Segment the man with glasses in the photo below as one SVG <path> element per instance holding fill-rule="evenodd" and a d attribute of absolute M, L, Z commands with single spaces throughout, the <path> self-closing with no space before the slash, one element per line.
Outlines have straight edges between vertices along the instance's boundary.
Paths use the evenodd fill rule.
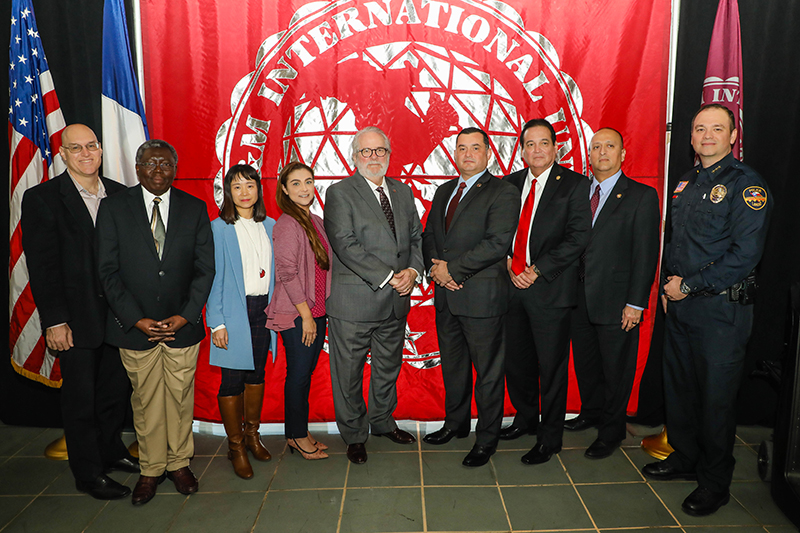
<path fill-rule="evenodd" d="M 140 184 L 104 201 L 98 213 L 98 250 L 100 278 L 111 310 L 106 326 L 107 341 L 120 348 L 121 358 L 133 386 L 132 405 L 140 455 L 141 473 L 133 492 L 132 504 L 143 505 L 152 499 L 160 482 L 168 476 L 182 495 L 198 491 L 198 482 L 188 465 L 194 452 L 192 432 L 195 369 L 201 340 L 205 335 L 202 311 L 210 291 L 215 271 L 213 241 L 205 202 L 171 186 L 177 170 L 177 154 L 171 145 L 162 140 L 148 140 L 140 146 L 136 155 L 136 171 Z"/>
<path fill-rule="evenodd" d="M 330 187 L 326 193 L 325 227 L 332 249 L 332 285 L 326 307 L 329 318 L 330 361 L 334 403 L 337 425 L 347 446 L 347 456 L 352 463 L 361 464 L 367 461 L 365 445 L 369 432 L 377 436 L 384 436 L 399 444 L 413 444 L 416 438 L 398 427 L 392 415 L 397 405 L 396 381 L 401 368 L 407 315 L 410 309 L 410 294 L 420 279 L 423 266 L 421 247 L 422 228 L 411 189 L 399 181 L 385 176 L 389 165 L 391 149 L 388 137 L 378 127 L 367 127 L 356 133 L 352 145 L 352 157 L 357 170 L 353 175 Z M 368 354 L 372 357 L 368 415 L 362 393 L 363 370 Z"/>
<path fill-rule="evenodd" d="M 26 191 L 22 205 L 22 238 L 30 279 L 30 286 L 39 314 L 47 347 L 58 354 L 62 376 L 61 408 L 70 466 L 78 490 L 101 500 L 118 499 L 130 494 L 130 489 L 105 475 L 108 470 L 121 470 L 132 473 L 139 471 L 137 461 L 129 455 L 120 437 L 126 411 L 130 387 L 117 350 L 105 342 L 104 329 L 108 310 L 97 273 L 94 238 L 97 210 L 102 199 L 125 189 L 123 185 L 99 175 L 103 152 L 93 130 L 81 124 L 73 124 L 64 129 L 59 154 L 68 168 L 63 174 Z"/>

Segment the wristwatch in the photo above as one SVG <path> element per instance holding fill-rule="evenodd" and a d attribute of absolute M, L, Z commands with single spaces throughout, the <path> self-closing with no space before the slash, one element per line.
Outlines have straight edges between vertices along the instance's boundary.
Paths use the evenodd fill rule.
<path fill-rule="evenodd" d="M 541 276 L 542 275 L 541 272 L 536 265 L 532 265 L 532 269 L 537 276 Z"/>
<path fill-rule="evenodd" d="M 680 290 L 683 294 L 687 295 L 691 293 L 691 289 L 685 281 L 682 281 L 680 285 Z"/>

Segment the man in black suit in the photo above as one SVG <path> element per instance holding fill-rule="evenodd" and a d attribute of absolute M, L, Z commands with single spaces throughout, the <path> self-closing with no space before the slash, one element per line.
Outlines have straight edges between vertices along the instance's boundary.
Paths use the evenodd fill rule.
<path fill-rule="evenodd" d="M 94 239 L 96 213 L 101 199 L 125 189 L 123 185 L 98 175 L 103 152 L 93 131 L 85 125 L 73 124 L 64 129 L 59 153 L 68 168 L 62 175 L 25 191 L 22 206 L 22 239 L 30 277 L 30 286 L 38 311 L 48 349 L 58 353 L 63 381 L 61 389 L 62 415 L 70 465 L 78 490 L 104 500 L 121 498 L 131 493 L 129 489 L 105 475 L 111 468 L 138 473 L 138 464 L 128 453 L 120 437 L 125 415 L 130 386 L 116 349 L 104 342 L 104 327 L 108 310 L 97 273 Z"/>
<path fill-rule="evenodd" d="M 103 202 L 98 214 L 98 248 L 100 277 L 112 312 L 105 327 L 108 342 L 119 347 L 121 358 L 133 386 L 132 404 L 140 454 L 141 473 L 131 500 L 136 505 L 147 503 L 155 494 L 157 485 L 165 476 L 171 479 L 180 493 L 191 494 L 198 490 L 198 482 L 188 465 L 194 452 L 192 433 L 194 375 L 200 343 L 205 334 L 202 312 L 212 284 L 214 273 L 213 243 L 206 203 L 171 186 L 177 170 L 177 154 L 172 146 L 162 140 L 148 140 L 136 152 L 136 169 L 139 185 Z"/>
<path fill-rule="evenodd" d="M 465 128 L 457 137 L 454 157 L 460 176 L 439 187 L 434 196 L 423 237 L 423 254 L 427 271 L 435 283 L 436 324 L 445 390 L 445 420 L 443 428 L 425 436 L 423 440 L 430 444 L 443 444 L 455 437 L 463 438 L 469 434 L 473 379 L 472 366 L 476 369 L 475 396 L 478 412 L 475 445 L 463 461 L 464 466 L 483 466 L 496 449 L 503 411 L 503 358 L 500 349 L 502 338 L 502 319 L 507 310 L 509 285 L 505 269 L 505 258 L 513 236 L 520 207 L 519 195 L 513 186 L 496 178 L 486 171 L 490 153 L 488 134 L 477 128 Z"/>
<path fill-rule="evenodd" d="M 564 423 L 566 429 L 577 430 L 598 426 L 598 437 L 585 452 L 586 457 L 597 459 L 609 457 L 625 437 L 626 410 L 635 376 L 639 334 L 638 325 L 647 306 L 659 256 L 659 202 L 655 189 L 629 179 L 620 169 L 625 157 L 622 135 L 614 129 L 602 128 L 593 137 L 590 146 L 590 157 L 594 178 L 591 185 L 590 198 L 593 219 L 590 241 L 579 264 L 578 303 L 571 316 L 571 335 L 575 368 L 581 400 L 581 416 Z"/>
<path fill-rule="evenodd" d="M 537 433 L 537 444 L 521 461 L 526 464 L 539 464 L 547 461 L 561 449 L 567 396 L 570 310 L 576 305 L 578 259 L 586 247 L 591 227 L 591 216 L 588 199 L 589 179 L 555 163 L 557 148 L 555 131 L 550 123 L 543 119 L 534 119 L 524 124 L 520 137 L 523 159 L 529 168 L 511 174 L 503 179 L 515 186 L 523 205 L 507 271 L 513 284 L 505 326 L 505 370 L 510 399 L 517 411 L 513 424 L 501 431 L 500 438 L 513 439 L 527 433 Z M 539 383 L 541 379 L 541 421 L 539 425 Z"/>

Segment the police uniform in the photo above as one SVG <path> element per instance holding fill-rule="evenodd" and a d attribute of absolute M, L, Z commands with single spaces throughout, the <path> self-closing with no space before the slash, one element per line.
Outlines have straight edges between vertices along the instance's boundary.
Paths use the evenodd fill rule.
<path fill-rule="evenodd" d="M 735 436 L 735 400 L 743 371 L 746 345 L 752 327 L 753 307 L 737 300 L 736 288 L 754 269 L 762 255 L 771 207 L 767 185 L 755 171 L 729 154 L 708 168 L 696 167 L 680 179 L 672 197 L 672 233 L 664 254 L 664 274 L 683 277 L 681 292 L 689 293 L 685 299 L 669 302 L 666 323 L 666 340 L 663 360 L 667 426 L 670 445 L 676 450 L 665 461 L 678 471 L 696 472 L 699 486 L 715 492 L 724 492 L 729 489 L 734 467 L 733 448 Z"/>

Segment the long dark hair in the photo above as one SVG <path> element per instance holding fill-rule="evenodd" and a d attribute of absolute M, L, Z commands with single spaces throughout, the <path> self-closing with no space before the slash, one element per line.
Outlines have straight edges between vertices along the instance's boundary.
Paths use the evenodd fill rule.
<path fill-rule="evenodd" d="M 223 180 L 223 190 L 224 196 L 222 205 L 219 212 L 219 217 L 228 224 L 233 224 L 238 220 L 239 215 L 233 200 L 231 193 L 232 182 L 238 177 L 242 177 L 246 180 L 256 181 L 258 197 L 253 207 L 253 218 L 255 222 L 263 222 L 266 218 L 266 211 L 260 179 L 258 172 L 252 167 L 248 165 L 238 164 L 231 167 L 227 172 Z"/>
<path fill-rule="evenodd" d="M 314 178 L 314 172 L 312 168 L 300 162 L 294 161 L 287 164 L 281 171 L 278 180 L 278 184 L 276 192 L 276 202 L 278 206 L 283 212 L 296 220 L 305 231 L 317 263 L 322 270 L 329 270 L 329 257 L 319 237 L 309 214 L 303 209 L 292 201 L 283 189 L 287 182 L 290 175 L 297 170 L 307 170 Z"/>

